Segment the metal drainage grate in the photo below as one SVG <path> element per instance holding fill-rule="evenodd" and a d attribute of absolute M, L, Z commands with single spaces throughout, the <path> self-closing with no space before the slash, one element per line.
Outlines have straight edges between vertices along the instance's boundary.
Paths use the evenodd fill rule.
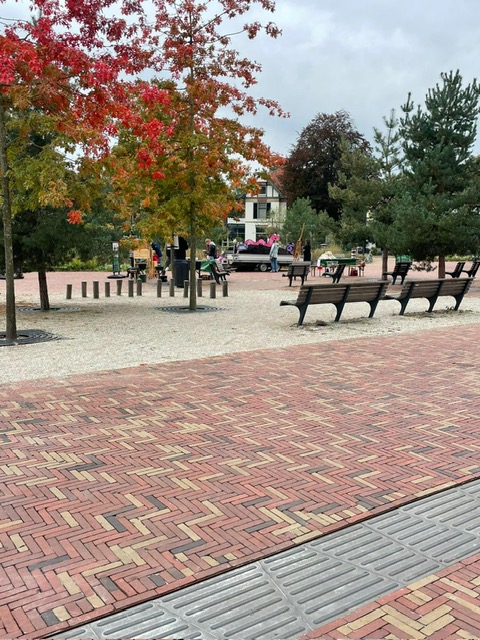
<path fill-rule="evenodd" d="M 6 332 L 0 332 L 0 346 L 11 346 L 44 342 L 63 339 L 61 337 L 41 330 L 22 330 L 17 332 L 17 340 L 6 339 Z"/>
<path fill-rule="evenodd" d="M 17 311 L 26 313 L 35 312 L 42 312 L 46 313 L 53 312 L 61 313 L 72 312 L 76 312 L 80 311 L 80 308 L 66 307 L 52 307 L 48 310 L 43 310 L 38 307 L 18 307 Z"/>
<path fill-rule="evenodd" d="M 218 311 L 223 309 L 217 307 L 205 306 L 198 306 L 195 311 L 190 311 L 189 306 L 170 306 L 166 307 L 157 307 L 156 310 L 170 312 L 178 313 L 187 312 L 193 313 L 200 312 L 200 313 L 205 312 Z"/>

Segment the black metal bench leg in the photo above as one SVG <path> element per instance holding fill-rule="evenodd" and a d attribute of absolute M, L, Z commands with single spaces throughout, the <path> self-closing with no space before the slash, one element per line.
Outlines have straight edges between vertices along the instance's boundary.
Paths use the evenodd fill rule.
<path fill-rule="evenodd" d="M 343 302 L 337 303 L 335 304 L 336 310 L 337 311 L 336 316 L 334 321 L 337 322 L 340 320 L 345 304 L 345 302 L 341 301 Z"/>
<path fill-rule="evenodd" d="M 432 312 L 437 301 L 439 296 L 437 294 L 429 298 L 427 298 L 427 300 L 429 303 L 429 307 L 427 310 L 428 313 Z"/>
<path fill-rule="evenodd" d="M 380 299 L 377 299 L 370 302 L 369 301 L 370 308 L 370 312 L 368 317 L 371 318 L 374 316 L 378 303 Z"/>
<path fill-rule="evenodd" d="M 300 312 L 298 323 L 297 321 L 297 326 L 301 326 L 302 325 L 308 308 L 308 304 L 306 304 L 297 308 L 299 308 L 299 314 Z"/>
<path fill-rule="evenodd" d="M 404 315 L 406 309 L 410 298 L 408 298 L 401 301 L 400 300 L 401 308 L 399 315 L 402 316 Z"/>
<path fill-rule="evenodd" d="M 463 299 L 464 295 L 464 293 L 463 293 L 453 296 L 456 302 L 454 309 L 456 311 L 458 310 Z"/>

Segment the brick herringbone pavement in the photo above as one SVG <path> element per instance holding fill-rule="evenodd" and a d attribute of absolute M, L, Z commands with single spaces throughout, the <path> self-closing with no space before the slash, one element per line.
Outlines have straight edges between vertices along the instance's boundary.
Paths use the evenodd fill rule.
<path fill-rule="evenodd" d="M 478 640 L 480 632 L 480 608 L 478 604 L 480 592 L 480 555 L 476 555 L 406 587 L 391 593 L 362 607 L 356 611 L 321 627 L 303 636 L 302 640 L 312 640 L 318 638 L 323 640 L 391 638 L 410 640 L 423 640 L 427 638 L 438 640 L 448 640 L 459 639 Z"/>
<path fill-rule="evenodd" d="M 480 325 L 469 325 L 450 329 L 277 349 L 190 361 L 66 378 L 0 386 L 0 429 L 1 511 L 0 636 L 35 638 L 95 618 L 282 549 L 438 490 L 480 476 L 478 363 L 480 359 Z"/>

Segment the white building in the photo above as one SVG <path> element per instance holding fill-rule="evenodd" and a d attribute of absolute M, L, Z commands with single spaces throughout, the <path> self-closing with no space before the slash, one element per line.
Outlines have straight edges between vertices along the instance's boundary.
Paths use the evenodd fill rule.
<path fill-rule="evenodd" d="M 281 179 L 283 170 L 279 168 L 272 173 L 269 180 L 259 181 L 260 190 L 258 194 L 252 195 L 248 193 L 245 197 L 245 207 L 242 217 L 230 218 L 227 219 L 230 240 L 234 238 L 240 241 L 249 240 L 255 241 L 270 235 L 267 229 L 276 224 L 281 226 L 284 219 L 287 207 L 286 198 L 282 192 Z"/>

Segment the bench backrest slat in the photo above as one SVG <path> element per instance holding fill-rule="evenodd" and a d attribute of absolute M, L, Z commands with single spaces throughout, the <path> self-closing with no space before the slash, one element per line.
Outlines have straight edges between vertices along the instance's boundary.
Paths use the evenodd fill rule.
<path fill-rule="evenodd" d="M 331 290 L 331 288 L 327 288 L 325 285 L 320 288 L 312 290 L 312 292 L 310 300 L 310 304 L 316 304 L 328 302 L 336 303 L 341 301 L 345 294 L 345 286 L 341 289 L 337 289 Z"/>
<path fill-rule="evenodd" d="M 469 270 L 466 270 L 467 274 L 468 272 L 469 277 L 476 277 L 476 275 L 480 267 L 480 259 L 475 259 L 472 264 L 472 265 Z"/>
<path fill-rule="evenodd" d="M 361 288 L 353 287 L 350 290 L 347 298 L 347 302 L 353 302 L 360 301 L 369 302 L 375 300 L 379 296 L 379 292 L 381 289 L 386 290 L 388 283 L 373 283 L 370 287 L 366 286 Z"/>
<path fill-rule="evenodd" d="M 397 264 L 396 262 L 394 269 L 392 273 L 395 274 L 400 275 L 406 272 L 410 269 L 411 263 L 407 262 L 398 262 Z"/>
<path fill-rule="evenodd" d="M 455 295 L 465 290 L 466 292 L 470 287 L 472 279 L 468 278 L 460 278 L 455 280 L 444 280 L 441 289 L 441 294 Z"/>
<path fill-rule="evenodd" d="M 290 265 L 289 268 L 289 275 L 301 275 L 305 273 L 308 273 L 309 269 L 309 265 Z"/>
<path fill-rule="evenodd" d="M 457 262 L 457 263 L 452 273 L 449 272 L 452 277 L 457 278 L 460 276 L 464 268 L 465 264 L 465 262 Z"/>
<path fill-rule="evenodd" d="M 380 291 L 384 291 L 389 284 L 381 280 L 381 282 L 358 282 L 350 284 L 333 284 L 329 285 L 323 284 L 305 284 L 300 287 L 296 304 L 301 305 L 307 300 L 308 292 L 311 291 L 311 296 L 308 304 L 336 303 L 340 302 L 344 299 L 347 288 L 349 291 L 347 301 L 363 301 L 368 302 L 375 299 L 378 295 Z"/>
<path fill-rule="evenodd" d="M 441 282 L 442 284 L 440 295 L 456 295 L 464 291 L 466 292 L 470 288 L 471 280 L 466 278 L 460 279 L 455 279 L 447 280 L 439 279 L 431 280 L 411 281 L 403 285 L 398 297 L 403 299 L 407 294 L 411 298 L 418 298 L 434 296 L 437 292 Z M 466 285 L 466 280 L 469 283 Z"/>

